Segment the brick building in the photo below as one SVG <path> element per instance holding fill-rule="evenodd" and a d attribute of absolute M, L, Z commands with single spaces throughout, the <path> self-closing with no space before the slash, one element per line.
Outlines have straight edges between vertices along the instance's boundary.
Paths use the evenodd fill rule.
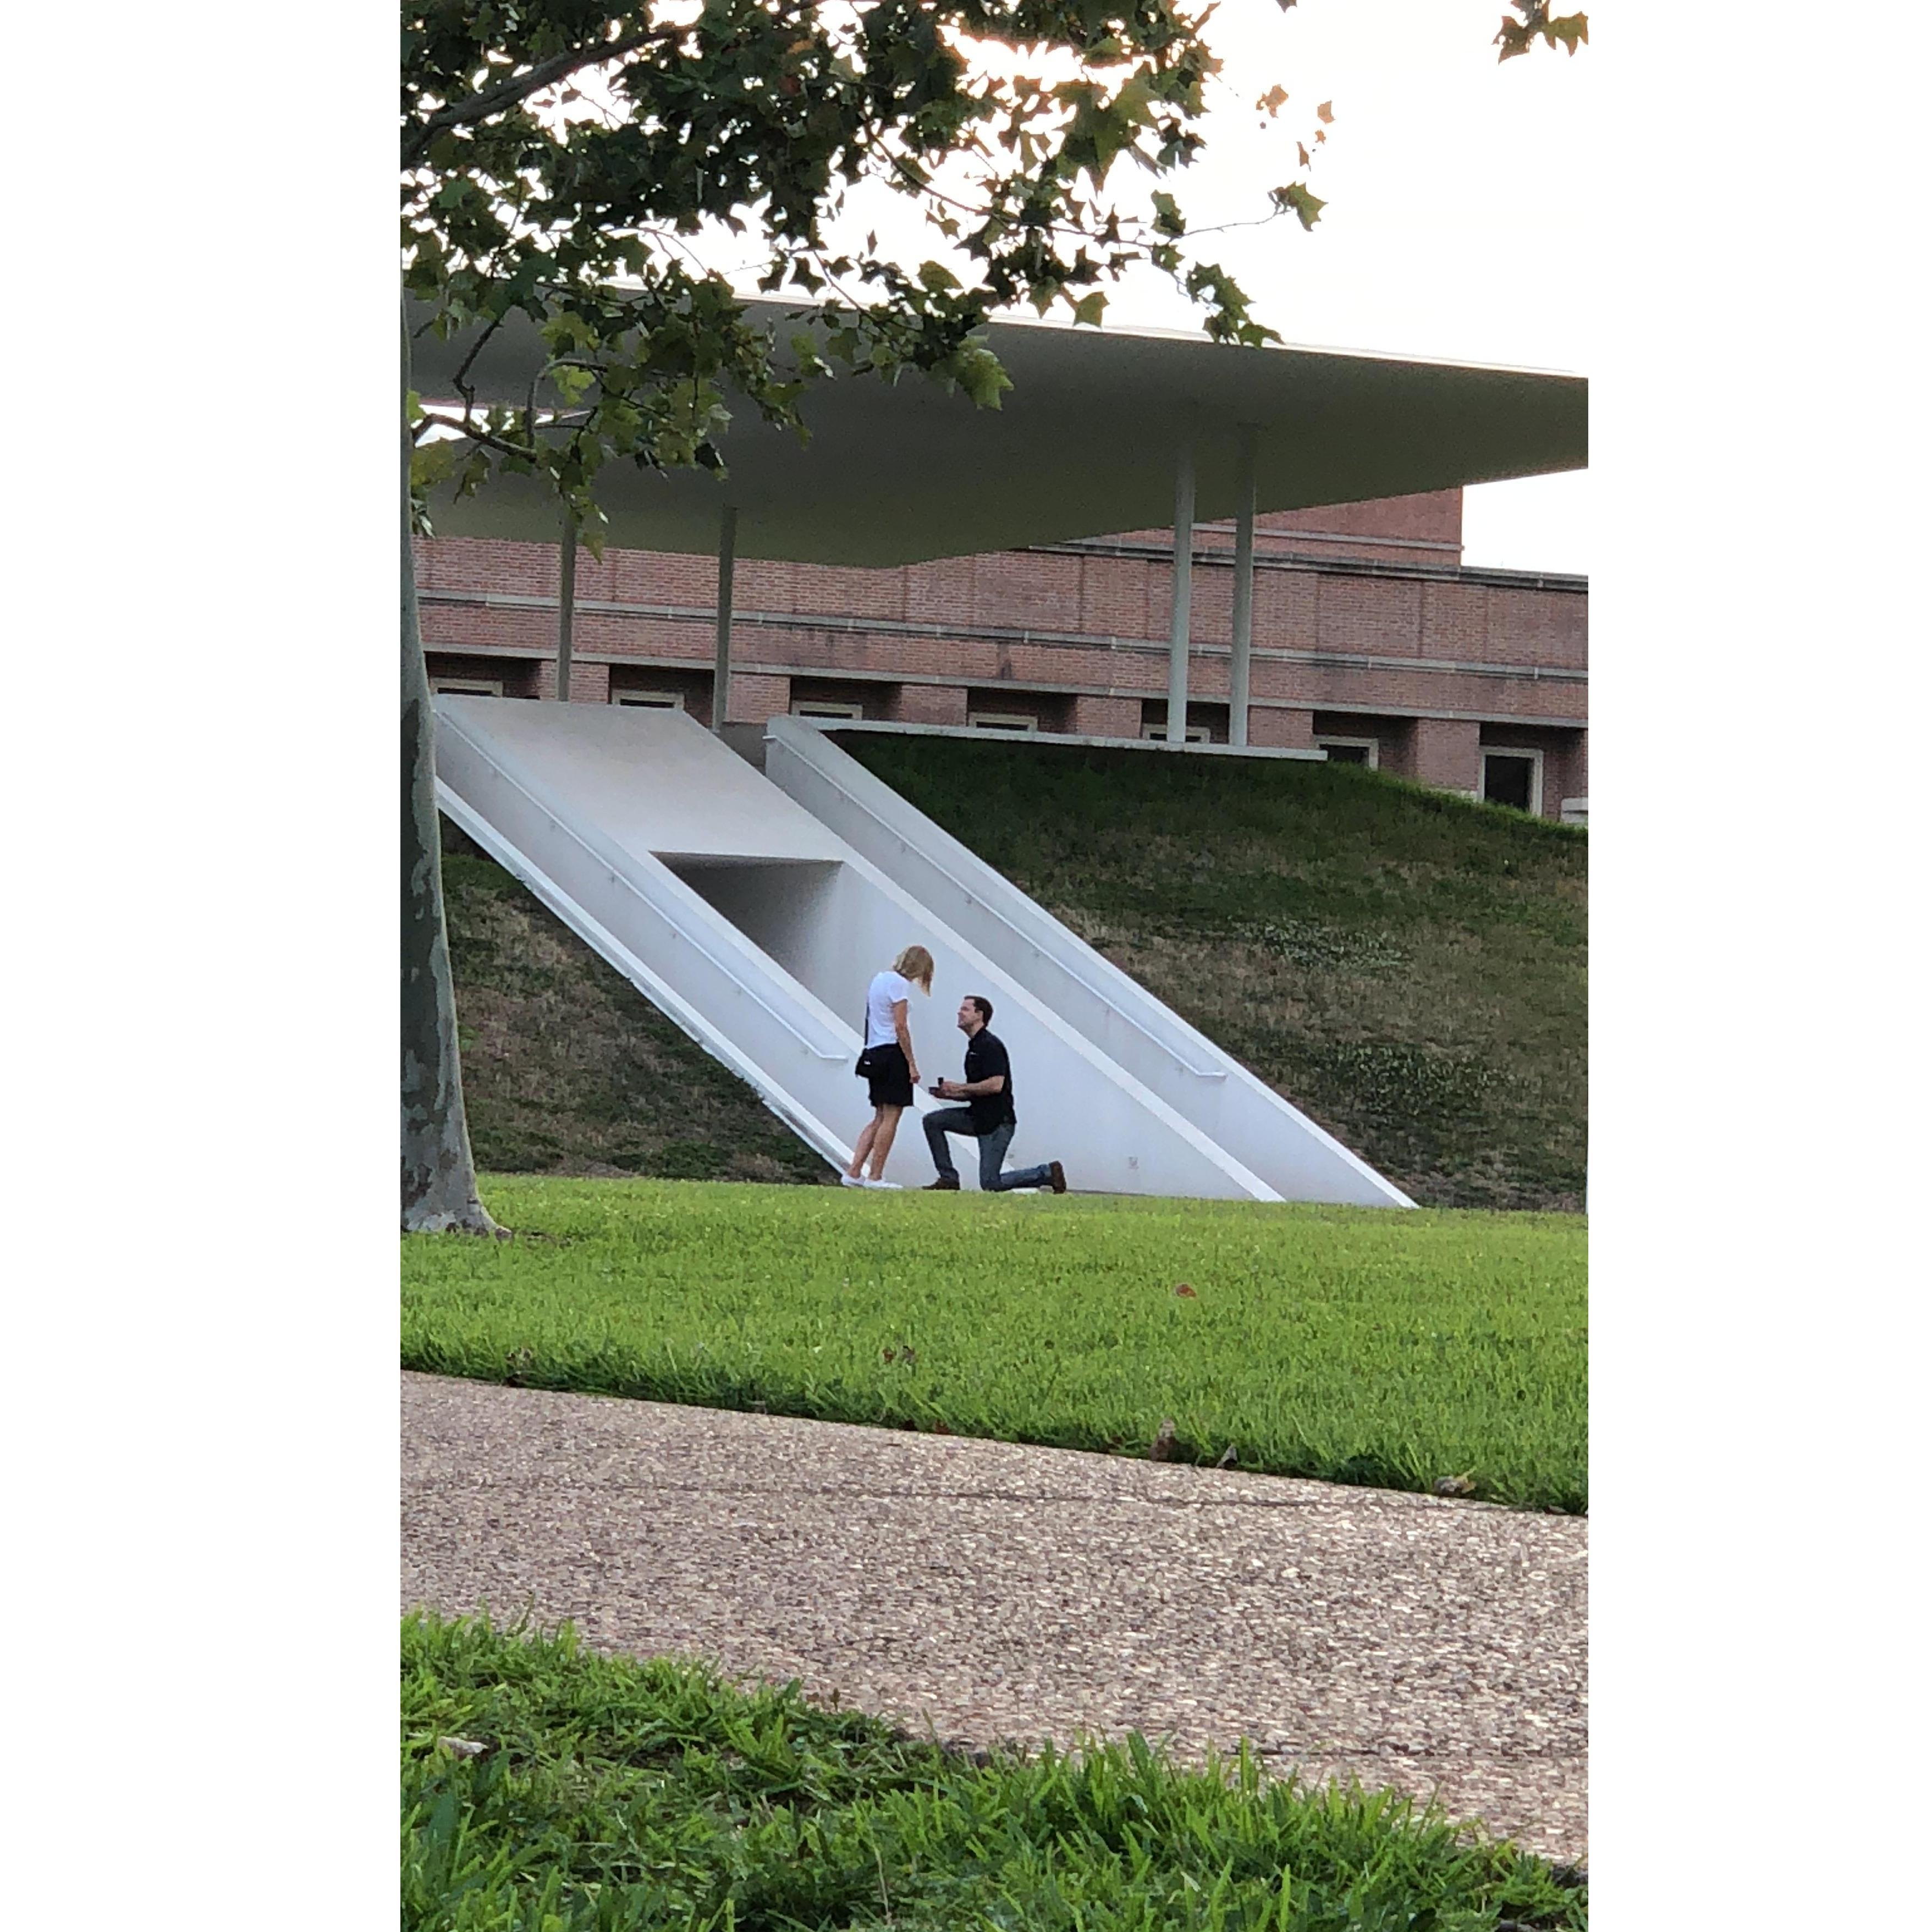
<path fill-rule="evenodd" d="M 1587 580 L 1462 565 L 1460 489 L 1256 518 L 1249 742 L 1257 747 L 1316 747 L 1430 784 L 1574 820 L 1586 815 Z M 782 712 L 992 730 L 1140 738 L 1165 729 L 1172 580 L 1171 532 L 1145 531 L 878 569 L 746 559 L 736 564 L 728 723 L 754 726 Z M 711 724 L 717 566 L 704 556 L 614 548 L 577 562 L 572 698 L 579 701 L 678 705 Z M 430 678 L 439 688 L 554 697 L 560 557 L 556 545 L 448 536 L 418 544 L 418 590 Z M 1189 735 L 1228 742 L 1234 526 L 1196 525 L 1188 711 Z"/>

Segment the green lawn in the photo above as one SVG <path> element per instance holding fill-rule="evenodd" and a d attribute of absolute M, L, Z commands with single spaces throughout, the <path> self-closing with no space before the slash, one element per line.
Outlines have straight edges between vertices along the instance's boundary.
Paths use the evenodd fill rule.
<path fill-rule="evenodd" d="M 1216 1774 L 1174 1771 L 1138 1739 L 1082 1757 L 964 1759 L 856 1715 L 812 1708 L 792 1690 L 739 1691 L 684 1665 L 602 1659 L 578 1651 L 568 1635 L 532 1640 L 476 1622 L 410 1618 L 403 1629 L 404 1926 L 418 1932 L 608 1932 L 656 1926 L 707 1932 L 1496 1932 L 1496 1928 L 1582 1928 L 1588 1901 L 1579 1882 L 1503 1846 L 1470 1841 L 1393 1798 L 1260 1784 L 1245 1762 Z M 451 1751 L 448 1738 L 485 1747 L 474 1756 Z"/>
<path fill-rule="evenodd" d="M 1214 1463 L 1231 1448 L 1240 1468 L 1412 1490 L 1465 1476 L 1479 1497 L 1576 1512 L 1586 1508 L 1585 1223 L 1574 1216 L 1329 1208 L 1095 1197 L 934 1196 L 737 1185 L 494 1178 L 484 1198 L 520 1238 L 502 1244 L 435 1235 L 405 1240 L 403 1360 L 406 1367 L 486 1379 L 1141 1455 L 1172 1418 L 1175 1459 Z"/>
<path fill-rule="evenodd" d="M 1432 1206 L 1576 1211 L 1582 1205 L 1586 1139 L 1586 833 L 1343 764 L 1167 757 L 1132 751 L 846 734 L 838 744 L 1419 1202 Z"/>

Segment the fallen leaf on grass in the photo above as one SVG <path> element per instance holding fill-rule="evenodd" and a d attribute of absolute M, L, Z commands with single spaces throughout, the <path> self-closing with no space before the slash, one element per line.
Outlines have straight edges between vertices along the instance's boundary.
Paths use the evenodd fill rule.
<path fill-rule="evenodd" d="M 1217 1461 L 1215 1467 L 1224 1469 L 1233 1466 L 1237 1459 L 1237 1446 L 1232 1443 L 1227 1446 Z"/>
<path fill-rule="evenodd" d="M 1184 1282 L 1176 1285 L 1173 1291 L 1176 1296 L 1187 1298 L 1198 1298 L 1197 1291 L 1190 1284 Z"/>
<path fill-rule="evenodd" d="M 1476 1486 L 1467 1472 L 1460 1474 L 1445 1476 L 1438 1479 L 1433 1486 L 1435 1494 L 1443 1496 L 1465 1496 L 1474 1494 Z"/>
<path fill-rule="evenodd" d="M 1148 1460 L 1165 1462 L 1172 1460 L 1177 1425 L 1172 1418 L 1166 1418 L 1160 1422 L 1148 1451 Z"/>

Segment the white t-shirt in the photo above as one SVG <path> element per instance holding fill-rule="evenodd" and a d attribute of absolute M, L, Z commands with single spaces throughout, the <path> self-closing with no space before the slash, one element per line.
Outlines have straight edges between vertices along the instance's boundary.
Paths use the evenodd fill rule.
<path fill-rule="evenodd" d="M 866 1046 L 868 1048 L 896 1043 L 898 1036 L 892 1012 L 894 1004 L 909 998 L 911 982 L 897 972 L 889 969 L 877 974 L 869 984 L 867 997 Z"/>

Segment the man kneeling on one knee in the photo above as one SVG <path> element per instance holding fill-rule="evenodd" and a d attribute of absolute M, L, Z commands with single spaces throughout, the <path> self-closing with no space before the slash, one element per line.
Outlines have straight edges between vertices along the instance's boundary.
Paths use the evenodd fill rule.
<path fill-rule="evenodd" d="M 989 1000 L 969 994 L 960 1005 L 956 1024 L 967 1036 L 964 1081 L 940 1080 L 930 1090 L 938 1097 L 968 1103 L 926 1114 L 922 1123 L 939 1178 L 927 1190 L 956 1191 L 961 1184 L 947 1141 L 952 1134 L 974 1138 L 978 1141 L 981 1191 L 990 1192 L 1048 1187 L 1057 1194 L 1066 1192 L 1066 1180 L 1060 1162 L 1005 1172 L 1003 1162 L 1017 1126 L 1009 1056 L 1004 1044 L 988 1029 L 993 1010 Z"/>

